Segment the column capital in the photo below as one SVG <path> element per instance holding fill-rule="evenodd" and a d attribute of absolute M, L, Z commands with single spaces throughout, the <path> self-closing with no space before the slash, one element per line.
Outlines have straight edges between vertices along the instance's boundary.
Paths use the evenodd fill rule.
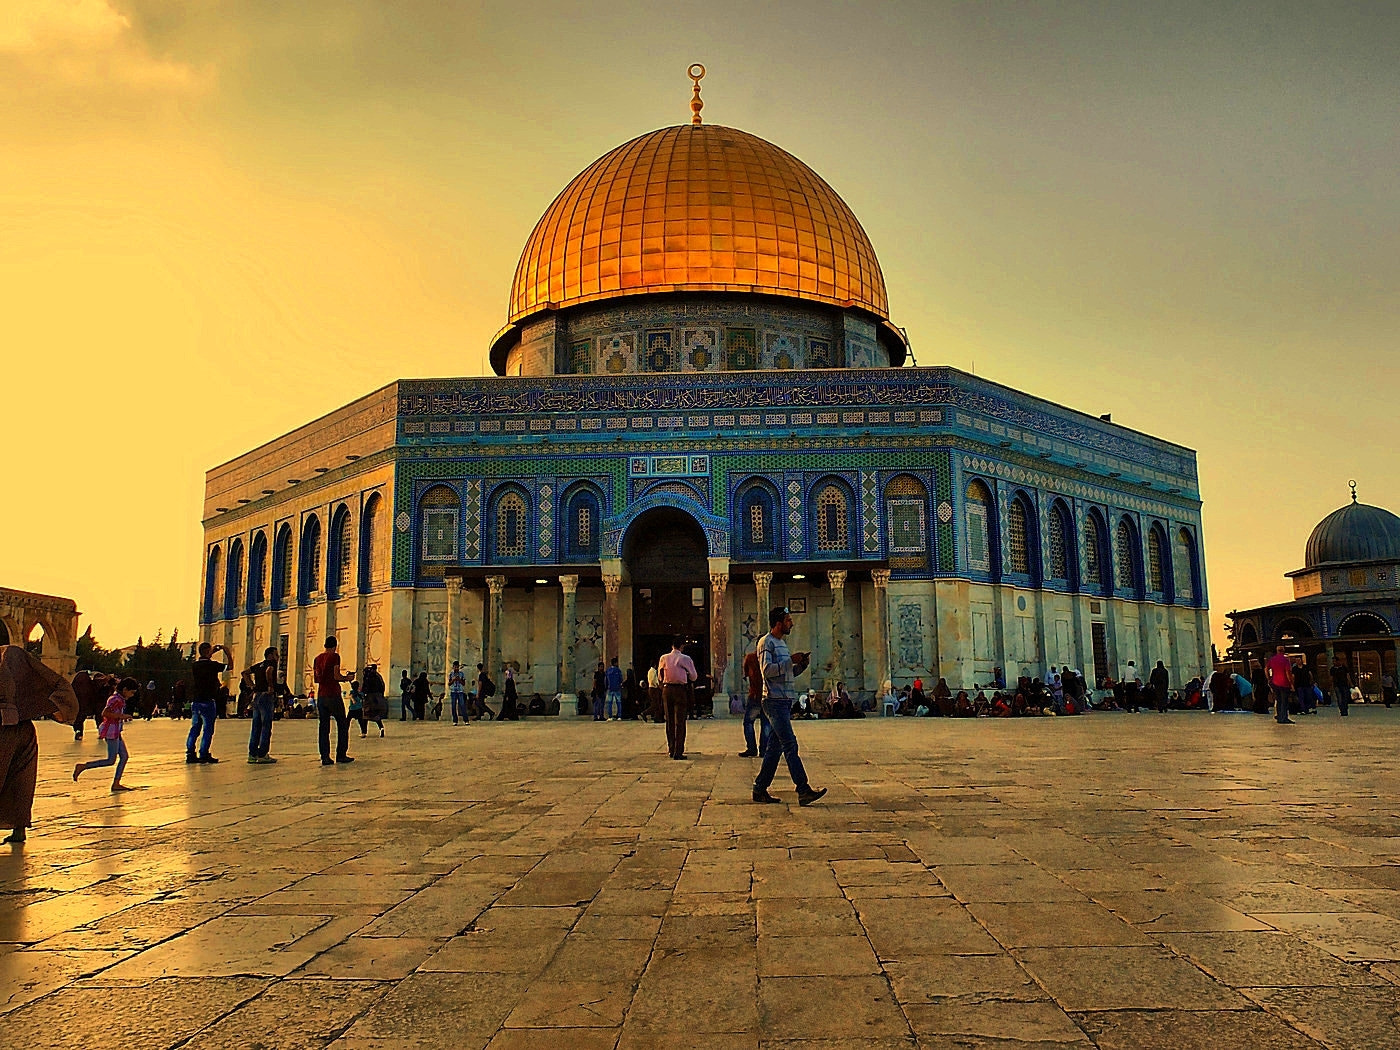
<path fill-rule="evenodd" d="M 604 573 L 601 578 L 608 596 L 616 596 L 620 590 L 621 582 L 620 574 Z"/>
<path fill-rule="evenodd" d="M 577 590 L 579 579 L 578 575 L 574 574 L 562 575 L 558 579 L 564 594 L 575 594 Z"/>
<path fill-rule="evenodd" d="M 834 590 L 843 589 L 845 585 L 847 576 L 847 570 L 828 570 L 827 575 L 830 587 Z"/>
<path fill-rule="evenodd" d="M 506 577 L 503 575 L 492 575 L 485 578 L 491 594 L 494 596 L 500 595 L 503 591 L 506 585 Z"/>
<path fill-rule="evenodd" d="M 729 576 L 728 572 L 710 572 L 710 581 L 712 590 L 719 593 L 727 591 Z"/>
<path fill-rule="evenodd" d="M 455 594 L 461 591 L 463 586 L 463 578 L 456 576 L 445 576 L 444 583 L 449 593 Z"/>
<path fill-rule="evenodd" d="M 871 571 L 872 581 L 877 590 L 886 588 L 889 582 L 891 574 L 891 570 L 887 569 L 877 569 Z"/>
<path fill-rule="evenodd" d="M 771 585 L 774 574 L 770 571 L 754 571 L 753 577 L 756 587 L 764 589 L 768 589 Z"/>

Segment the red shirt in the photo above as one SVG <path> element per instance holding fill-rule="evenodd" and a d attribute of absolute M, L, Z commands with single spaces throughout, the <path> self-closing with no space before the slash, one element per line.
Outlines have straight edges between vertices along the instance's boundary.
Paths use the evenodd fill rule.
<path fill-rule="evenodd" d="M 1292 688 L 1292 662 L 1286 654 L 1276 652 L 1265 664 L 1270 683 L 1273 687 Z"/>
<path fill-rule="evenodd" d="M 341 694 L 339 677 L 340 673 L 340 654 L 333 650 L 325 650 L 316 657 L 313 664 L 313 677 L 317 684 L 316 699 L 340 698 Z"/>

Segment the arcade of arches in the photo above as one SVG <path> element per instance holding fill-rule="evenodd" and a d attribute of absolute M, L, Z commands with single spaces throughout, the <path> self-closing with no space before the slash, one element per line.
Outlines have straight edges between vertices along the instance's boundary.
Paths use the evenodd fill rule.
<path fill-rule="evenodd" d="M 74 600 L 57 596 L 0 588 L 0 645 L 8 644 L 25 645 L 48 666 L 61 674 L 70 675 L 75 671 L 79 613 Z"/>

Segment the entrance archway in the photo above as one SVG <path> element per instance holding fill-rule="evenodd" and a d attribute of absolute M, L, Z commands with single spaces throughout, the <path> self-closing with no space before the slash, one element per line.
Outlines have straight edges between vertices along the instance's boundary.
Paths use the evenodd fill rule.
<path fill-rule="evenodd" d="M 692 516 L 674 507 L 656 507 L 637 518 L 628 528 L 622 546 L 622 557 L 632 589 L 633 663 L 641 677 L 670 647 L 677 634 L 686 638 L 686 649 L 702 678 L 710 672 L 708 544 L 703 529 Z"/>

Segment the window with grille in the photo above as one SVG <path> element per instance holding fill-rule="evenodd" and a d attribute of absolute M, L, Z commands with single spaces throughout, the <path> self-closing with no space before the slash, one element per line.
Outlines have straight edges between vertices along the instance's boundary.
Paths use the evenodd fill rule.
<path fill-rule="evenodd" d="M 740 548 L 749 553 L 772 553 L 777 539 L 775 531 L 775 495 L 762 484 L 749 484 L 738 495 L 736 522 L 737 535 Z"/>
<path fill-rule="evenodd" d="M 210 621 L 223 616 L 222 560 L 220 548 L 216 545 L 211 549 L 208 560 L 206 579 L 205 604 L 205 620 Z"/>
<path fill-rule="evenodd" d="M 566 558 L 590 560 L 598 556 L 599 538 L 600 501 L 597 492 L 590 487 L 581 486 L 571 491 L 565 498 L 566 544 Z"/>
<path fill-rule="evenodd" d="M 1176 595 L 1178 599 L 1185 599 L 1194 602 L 1198 600 L 1195 583 L 1195 561 L 1194 542 L 1189 530 L 1182 528 L 1177 532 L 1176 553 L 1174 560 L 1174 572 Z"/>
<path fill-rule="evenodd" d="M 968 551 L 968 564 L 970 569 L 987 572 L 991 572 L 991 540 L 990 491 L 980 482 L 974 481 L 967 487 L 965 504 Z"/>
<path fill-rule="evenodd" d="M 248 579 L 248 587 L 249 605 L 255 607 L 266 601 L 266 572 L 267 544 L 265 533 L 260 532 L 254 535 Z"/>
<path fill-rule="evenodd" d="M 762 547 L 767 545 L 767 540 L 764 516 L 764 508 L 761 502 L 756 500 L 749 505 L 749 542 L 752 547 Z"/>
<path fill-rule="evenodd" d="M 449 561 L 457 558 L 458 528 L 460 504 L 456 491 L 447 486 L 436 486 L 423 496 L 421 518 L 422 556 L 424 561 Z"/>
<path fill-rule="evenodd" d="M 1028 575 L 1031 569 L 1028 541 L 1028 527 L 1027 514 L 1024 502 L 1019 498 L 1012 500 L 1009 507 L 1007 524 L 1010 547 L 1011 571 L 1018 574 Z"/>
<path fill-rule="evenodd" d="M 241 541 L 235 541 L 230 550 L 228 577 L 228 615 L 235 616 L 241 615 L 244 598 L 244 548 Z"/>
<path fill-rule="evenodd" d="M 501 497 L 497 505 L 496 522 L 496 552 L 499 557 L 507 558 L 524 557 L 527 547 L 527 507 L 522 496 L 515 492 L 509 492 Z"/>
<path fill-rule="evenodd" d="M 1164 592 L 1163 553 L 1160 531 L 1154 527 L 1149 533 L 1148 554 L 1148 569 L 1149 589 L 1154 592 Z"/>
<path fill-rule="evenodd" d="M 1100 532 L 1093 516 L 1089 515 L 1085 520 L 1083 531 L 1083 540 L 1085 552 L 1085 581 L 1090 586 L 1102 586 L 1103 576 L 1101 565 L 1101 548 Z"/>
<path fill-rule="evenodd" d="M 1069 563 L 1067 543 L 1066 513 L 1062 505 L 1056 504 L 1053 508 L 1048 524 L 1049 538 L 1049 561 L 1050 575 L 1052 579 L 1063 581 L 1069 579 Z"/>
<path fill-rule="evenodd" d="M 817 522 L 817 550 L 825 552 L 838 551 L 848 549 L 849 545 L 848 531 L 848 510 L 846 496 L 838 486 L 831 484 L 822 489 L 816 498 Z"/>
<path fill-rule="evenodd" d="M 382 536 L 383 522 L 381 497 L 375 493 L 365 504 L 362 514 L 361 530 L 360 571 L 360 589 L 367 592 L 373 589 L 373 584 L 382 577 L 384 545 Z"/>
<path fill-rule="evenodd" d="M 351 586 L 353 574 L 351 531 L 350 515 L 342 508 L 337 520 L 335 543 L 335 563 L 331 570 L 335 573 L 338 593 L 342 593 Z"/>
<path fill-rule="evenodd" d="M 592 508 L 585 502 L 578 507 L 575 532 L 577 545 L 582 548 L 590 547 L 592 540 Z"/>
<path fill-rule="evenodd" d="M 1115 546 L 1116 586 L 1122 589 L 1132 589 L 1135 584 L 1135 560 L 1133 548 L 1133 532 L 1127 520 L 1123 518 L 1116 529 Z"/>
<path fill-rule="evenodd" d="M 304 530 L 302 548 L 302 564 L 304 568 L 304 576 L 303 597 L 320 591 L 322 582 L 321 568 L 322 550 L 321 528 L 318 519 L 313 516 L 308 522 Z"/>
<path fill-rule="evenodd" d="M 284 603 L 290 600 L 293 589 L 292 571 L 293 541 L 290 527 L 285 525 L 279 535 L 275 557 L 274 572 L 277 582 L 277 595 L 279 600 Z"/>

